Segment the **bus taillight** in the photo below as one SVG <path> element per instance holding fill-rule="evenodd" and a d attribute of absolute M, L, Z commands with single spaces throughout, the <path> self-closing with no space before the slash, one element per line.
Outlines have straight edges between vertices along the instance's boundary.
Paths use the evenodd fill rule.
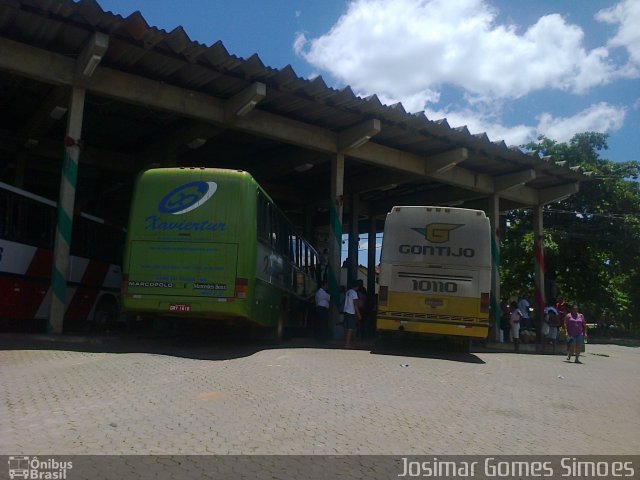
<path fill-rule="evenodd" d="M 490 298 L 490 294 L 486 292 L 482 292 L 484 293 L 481 293 L 480 312 L 483 313 L 488 313 L 489 311 Z"/>
<path fill-rule="evenodd" d="M 127 293 L 128 281 L 128 275 L 123 275 L 121 278 L 121 294 L 123 294 L 123 295 Z"/>
<path fill-rule="evenodd" d="M 247 297 L 248 287 L 248 279 L 246 278 L 236 278 L 235 286 L 236 296 L 238 298 L 245 298 Z"/>
<path fill-rule="evenodd" d="M 388 286 L 380 286 L 379 289 L 379 305 L 385 306 L 387 305 L 388 297 Z"/>

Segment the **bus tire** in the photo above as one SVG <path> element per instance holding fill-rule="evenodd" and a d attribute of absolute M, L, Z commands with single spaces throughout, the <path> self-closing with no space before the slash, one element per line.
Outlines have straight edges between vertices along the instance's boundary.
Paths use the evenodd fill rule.
<path fill-rule="evenodd" d="M 284 329 L 286 310 L 286 303 L 287 302 L 283 301 L 280 306 L 277 317 L 276 321 L 276 325 L 272 331 L 270 341 L 275 345 L 281 344 L 284 338 Z"/>
<path fill-rule="evenodd" d="M 92 321 L 93 327 L 97 329 L 110 329 L 114 327 L 118 318 L 118 309 L 117 302 L 114 297 L 107 295 L 101 298 L 95 309 Z"/>

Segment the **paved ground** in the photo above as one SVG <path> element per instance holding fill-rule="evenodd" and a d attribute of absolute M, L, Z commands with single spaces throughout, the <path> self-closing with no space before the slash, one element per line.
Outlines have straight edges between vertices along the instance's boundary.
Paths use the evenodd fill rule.
<path fill-rule="evenodd" d="M 393 342 L 362 350 L 316 348 L 311 342 L 286 343 L 280 349 L 248 344 L 216 345 L 113 339 L 48 341 L 32 336 L 0 335 L 0 455 L 73 454 L 430 454 L 637 454 L 640 450 L 640 349 L 613 345 L 588 345 L 583 365 L 567 363 L 562 356 L 502 353 L 455 354 L 430 350 L 428 346 Z"/>

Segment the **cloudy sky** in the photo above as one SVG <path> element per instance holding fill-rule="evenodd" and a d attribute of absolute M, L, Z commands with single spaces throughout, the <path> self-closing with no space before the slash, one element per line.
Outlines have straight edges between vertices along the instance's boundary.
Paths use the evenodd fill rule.
<path fill-rule="evenodd" d="M 192 40 L 210 45 L 220 39 L 231 54 L 247 58 L 256 52 L 267 66 L 278 68 L 291 64 L 298 75 L 309 79 L 320 74 L 328 85 L 338 89 L 348 85 L 362 97 L 376 94 L 385 105 L 401 102 L 408 112 L 424 111 L 430 120 L 446 118 L 452 127 L 464 125 L 473 133 L 486 132 L 491 140 L 504 140 L 510 145 L 521 145 L 541 135 L 560 141 L 567 141 L 576 133 L 588 131 L 608 132 L 610 149 L 601 155 L 614 161 L 640 160 L 640 0 L 537 0 L 533 2 L 503 0 L 191 0 L 180 4 L 162 0 L 97 0 L 104 9 L 125 16 L 139 9 L 149 24 L 170 31 L 180 24 Z"/>

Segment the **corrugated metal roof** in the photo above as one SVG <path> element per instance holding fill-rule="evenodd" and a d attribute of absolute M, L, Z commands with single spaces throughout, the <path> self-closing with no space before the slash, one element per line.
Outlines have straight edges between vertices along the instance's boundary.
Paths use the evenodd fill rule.
<path fill-rule="evenodd" d="M 127 17 L 103 10 L 95 0 L 83 0 L 77 3 L 70 0 L 0 0 L 0 35 L 21 42 L 68 56 L 77 56 L 94 31 L 109 34 L 109 48 L 101 64 L 111 68 L 224 99 L 231 97 L 257 81 L 267 84 L 267 97 L 258 105 L 259 109 L 337 132 L 368 119 L 377 118 L 383 125 L 381 131 L 372 139 L 374 143 L 426 157 L 461 147 L 467 148 L 471 154 L 460 166 L 477 173 L 499 175 L 534 167 L 540 174 L 527 185 L 538 188 L 586 180 L 586 176 L 554 163 L 551 159 L 540 159 L 509 147 L 501 140 L 491 141 L 485 133 L 471 133 L 465 126 L 451 127 L 445 119 L 430 120 L 422 113 L 407 113 L 401 104 L 383 105 L 375 94 L 366 98 L 357 97 L 349 87 L 338 89 L 327 86 L 322 78 L 306 79 L 299 77 L 290 65 L 280 69 L 265 66 L 257 54 L 245 59 L 229 53 L 221 40 L 208 47 L 191 39 L 181 26 L 168 32 L 149 25 L 141 13 L 136 12 Z"/>

